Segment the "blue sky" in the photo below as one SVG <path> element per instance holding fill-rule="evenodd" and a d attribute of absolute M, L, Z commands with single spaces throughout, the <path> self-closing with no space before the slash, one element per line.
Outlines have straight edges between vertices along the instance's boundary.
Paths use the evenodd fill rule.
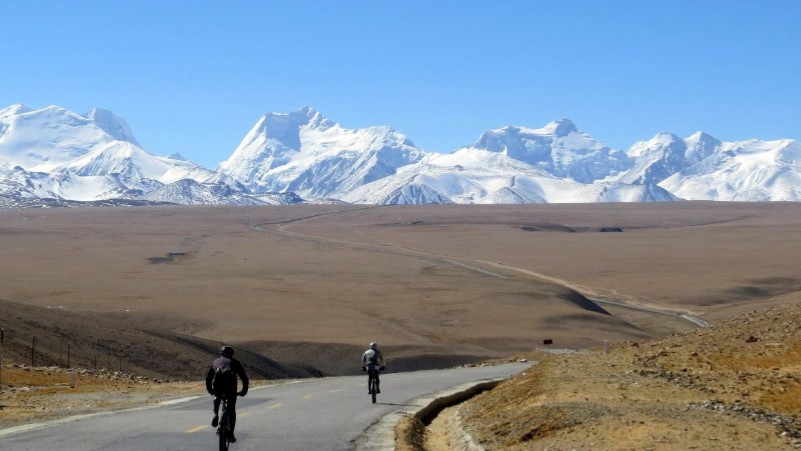
<path fill-rule="evenodd" d="M 390 124 L 425 150 L 447 152 L 474 142 L 483 131 L 512 124 L 537 128 L 563 116 L 572 119 L 581 129 L 609 146 L 624 149 L 663 130 L 686 136 L 700 129 L 722 140 L 801 138 L 801 39 L 796 29 L 801 21 L 801 1 L 791 0 L 553 1 L 536 0 L 272 1 L 87 1 L 3 0 L 0 10 L 0 108 L 19 102 L 35 108 L 57 105 L 82 114 L 97 106 L 124 117 L 145 149 L 160 156 L 177 152 L 209 168 L 228 158 L 255 122 L 266 112 L 288 112 L 308 104 L 346 128 Z"/>

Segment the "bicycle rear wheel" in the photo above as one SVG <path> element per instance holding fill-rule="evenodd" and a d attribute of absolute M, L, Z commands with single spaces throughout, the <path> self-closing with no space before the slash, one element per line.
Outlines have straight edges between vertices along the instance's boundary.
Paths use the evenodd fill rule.
<path fill-rule="evenodd" d="M 222 451 L 228 451 L 229 449 L 229 441 L 228 434 L 220 433 L 219 436 L 219 450 Z"/>
<path fill-rule="evenodd" d="M 217 431 L 219 442 L 219 451 L 228 451 L 230 443 L 230 428 L 227 404 L 227 400 L 224 399 L 221 406 L 222 412 L 221 417 Z"/>
<path fill-rule="evenodd" d="M 373 405 L 376 403 L 377 395 L 377 381 L 376 374 L 371 370 L 369 373 L 369 379 L 368 383 L 369 387 L 369 392 L 371 395 Z"/>

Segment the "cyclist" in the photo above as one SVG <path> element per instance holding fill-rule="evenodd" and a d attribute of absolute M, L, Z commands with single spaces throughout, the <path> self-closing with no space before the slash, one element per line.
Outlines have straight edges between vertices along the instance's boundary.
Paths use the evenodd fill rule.
<path fill-rule="evenodd" d="M 220 404 L 223 397 L 227 397 L 229 419 L 231 435 L 230 442 L 237 442 L 234 433 L 236 418 L 236 395 L 244 397 L 247 393 L 249 384 L 248 378 L 241 363 L 233 357 L 234 353 L 233 347 L 224 344 L 220 351 L 221 356 L 212 362 L 206 376 L 206 388 L 210 395 L 214 396 L 213 407 L 214 415 L 211 425 L 217 427 L 219 420 L 218 414 Z M 242 390 L 237 393 L 237 375 L 242 382 Z"/>
<path fill-rule="evenodd" d="M 385 369 L 384 359 L 380 350 L 379 350 L 376 342 L 372 342 L 362 356 L 361 363 L 363 371 L 375 370 L 376 388 L 377 393 L 380 393 L 380 380 L 378 375 L 380 371 Z M 369 391 L 369 385 L 368 387 L 368 393 Z"/>

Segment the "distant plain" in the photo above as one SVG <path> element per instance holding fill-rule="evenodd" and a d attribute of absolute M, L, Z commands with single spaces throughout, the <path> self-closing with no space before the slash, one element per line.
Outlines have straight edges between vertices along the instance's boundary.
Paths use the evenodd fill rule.
<path fill-rule="evenodd" d="M 676 202 L 643 204 L 455 205 L 399 206 L 313 205 L 255 207 L 189 206 L 0 210 L 0 299 L 48 309 L 47 327 L 58 321 L 56 311 L 115 322 L 122 327 L 167 331 L 211 343 L 233 343 L 253 353 L 284 363 L 312 366 L 325 374 L 353 373 L 362 348 L 372 341 L 379 341 L 398 370 L 442 366 L 490 358 L 505 358 L 545 347 L 589 348 L 611 342 L 656 338 L 697 327 L 675 314 L 690 314 L 712 323 L 748 310 L 783 303 L 786 295 L 801 290 L 801 275 L 796 264 L 801 253 L 801 205 L 793 203 L 742 203 Z M 663 311 L 659 313 L 619 306 L 605 300 Z M 96 336 L 115 332 L 97 329 Z"/>

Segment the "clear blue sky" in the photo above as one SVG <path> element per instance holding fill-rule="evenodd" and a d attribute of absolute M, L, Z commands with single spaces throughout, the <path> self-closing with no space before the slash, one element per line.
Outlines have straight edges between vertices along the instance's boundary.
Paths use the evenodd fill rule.
<path fill-rule="evenodd" d="M 57 105 L 82 114 L 97 105 L 126 119 L 137 138 L 150 153 L 165 155 L 177 152 L 209 168 L 228 158 L 252 125 L 266 112 L 287 112 L 309 104 L 346 128 L 392 125 L 425 150 L 447 152 L 475 141 L 483 131 L 511 124 L 538 128 L 552 120 L 568 116 L 583 130 L 609 146 L 624 149 L 663 130 L 686 136 L 700 129 L 722 140 L 801 138 L 801 0 L 542 1 L 352 0 L 221 1 L 1 0 L 0 11 L 0 108 L 19 102 L 35 108 Z"/>

